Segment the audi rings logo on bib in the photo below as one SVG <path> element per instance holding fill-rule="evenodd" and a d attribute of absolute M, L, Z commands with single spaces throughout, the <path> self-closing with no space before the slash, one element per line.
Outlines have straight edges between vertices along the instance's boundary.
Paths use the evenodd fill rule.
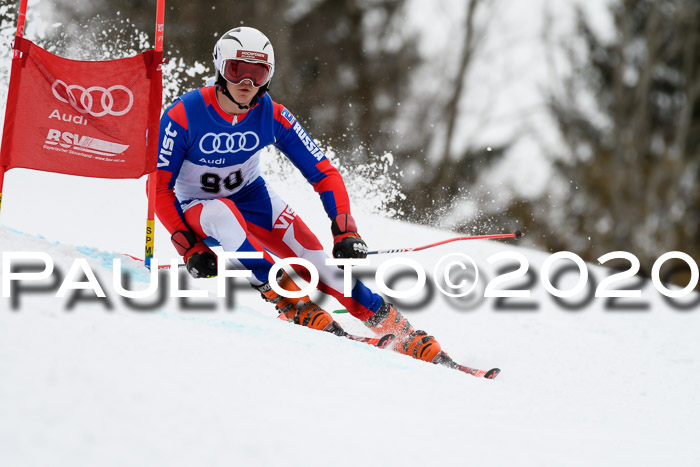
<path fill-rule="evenodd" d="M 128 88 L 122 85 L 114 85 L 108 88 L 97 86 L 93 86 L 86 88 L 76 85 L 69 85 L 61 80 L 56 80 L 52 86 L 52 91 L 55 98 L 61 102 L 68 103 L 77 111 L 82 114 L 88 114 L 94 117 L 102 117 L 106 115 L 117 116 L 122 116 L 128 113 L 134 105 L 134 97 L 132 91 Z"/>
<path fill-rule="evenodd" d="M 253 151 L 258 148 L 260 142 L 257 134 L 251 131 L 247 131 L 242 133 L 238 132 L 234 133 L 207 133 L 201 138 L 199 146 L 201 151 L 205 154 L 220 153 L 220 154 L 233 153 L 237 153 L 241 151 Z"/>

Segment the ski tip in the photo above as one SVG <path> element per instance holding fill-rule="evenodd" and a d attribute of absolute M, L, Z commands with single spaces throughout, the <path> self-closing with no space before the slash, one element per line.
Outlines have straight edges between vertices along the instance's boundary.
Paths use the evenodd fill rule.
<path fill-rule="evenodd" d="M 489 379 L 493 379 L 500 374 L 501 370 L 497 368 L 492 368 L 494 369 L 489 370 L 485 373 L 484 378 Z"/>
<path fill-rule="evenodd" d="M 376 344 L 376 347 L 383 349 L 387 347 L 393 342 L 395 338 L 394 334 L 387 334 L 382 337 L 379 340 Z"/>

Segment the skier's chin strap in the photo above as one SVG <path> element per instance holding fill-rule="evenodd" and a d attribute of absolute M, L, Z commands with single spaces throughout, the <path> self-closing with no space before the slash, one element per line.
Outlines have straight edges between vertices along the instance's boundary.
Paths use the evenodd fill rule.
<path fill-rule="evenodd" d="M 225 79 L 219 75 L 219 78 L 216 82 L 216 87 L 217 91 L 219 91 L 242 110 L 247 110 L 256 105 L 259 98 L 266 93 L 268 89 L 269 83 L 264 84 L 266 85 L 261 86 L 258 92 L 251 101 L 248 105 L 243 105 L 235 100 L 227 88 Z"/>
<path fill-rule="evenodd" d="M 251 105 L 255 105 L 254 104 L 257 99 L 257 94 L 254 98 L 249 105 L 243 105 L 235 100 L 231 94 L 226 86 L 217 85 L 217 89 L 225 96 L 231 101 L 238 106 L 239 109 L 244 110 L 250 109 Z"/>

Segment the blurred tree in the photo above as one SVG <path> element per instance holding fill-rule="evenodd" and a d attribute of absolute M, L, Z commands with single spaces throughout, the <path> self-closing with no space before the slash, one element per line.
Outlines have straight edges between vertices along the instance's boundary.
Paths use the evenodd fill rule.
<path fill-rule="evenodd" d="M 395 104 L 406 87 L 410 74 L 406 71 L 419 60 L 415 50 L 416 38 L 402 35 L 401 23 L 406 5 L 404 0 L 328 0 L 300 1 L 258 0 L 254 2 L 194 2 L 183 0 L 166 0 L 165 56 L 190 64 L 203 63 L 212 75 L 211 54 L 217 38 L 231 28 L 244 25 L 258 28 L 271 38 L 275 50 L 277 65 L 270 92 L 272 96 L 298 115 L 313 137 L 321 139 L 342 153 L 356 155 L 355 160 L 362 160 L 371 152 L 382 154 L 393 139 L 393 120 L 398 109 Z M 121 0 L 116 6 L 114 1 L 56 0 L 55 10 L 65 17 L 64 32 L 76 38 L 94 37 L 98 43 L 107 39 L 113 43 L 134 42 L 134 31 L 145 31 L 152 38 L 155 13 L 155 0 Z M 202 76 L 184 77 L 186 90 L 202 85 Z"/>
<path fill-rule="evenodd" d="M 558 179 L 572 182 L 563 203 L 547 217 L 549 228 L 556 226 L 558 246 L 575 251 L 592 261 L 605 252 L 624 250 L 637 254 L 647 272 L 660 252 L 680 250 L 700 259 L 698 224 L 700 220 L 700 187 L 698 180 L 700 163 L 700 0 L 616 0 L 611 6 L 615 30 L 614 38 L 606 41 L 598 36 L 583 13 L 578 11 L 578 28 L 587 50 L 584 60 L 574 63 L 574 70 L 568 80 L 565 95 L 552 97 L 551 107 L 567 143 L 569 153 L 557 163 Z M 582 97 L 594 96 L 595 104 L 592 109 Z"/>
<path fill-rule="evenodd" d="M 467 91 L 468 77 L 475 57 L 489 32 L 487 16 L 494 10 L 495 4 L 481 0 L 470 0 L 464 4 L 464 18 L 458 29 L 463 35 L 462 41 L 456 40 L 443 53 L 457 65 L 451 76 L 443 70 L 444 75 L 435 76 L 435 69 L 431 78 L 444 81 L 439 93 L 424 96 L 422 106 L 429 118 L 416 121 L 416 125 L 409 128 L 403 138 L 410 138 L 401 145 L 396 155 L 412 166 L 412 170 L 421 175 L 405 185 L 406 199 L 401 203 L 403 210 L 411 219 L 426 223 L 433 223 L 449 215 L 455 204 L 463 203 L 462 192 L 472 192 L 478 177 L 486 167 L 497 162 L 504 154 L 510 143 L 491 148 L 456 145 L 455 138 L 462 135 L 458 126 L 459 117 L 470 110 L 462 105 Z M 474 216 L 464 216 L 464 220 L 456 222 L 457 229 L 467 229 L 474 221 Z M 427 131 L 426 122 L 431 122 L 435 128 Z M 482 14 L 481 22 L 476 19 L 478 14 Z M 456 16 L 458 12 L 450 11 L 451 16 Z"/>

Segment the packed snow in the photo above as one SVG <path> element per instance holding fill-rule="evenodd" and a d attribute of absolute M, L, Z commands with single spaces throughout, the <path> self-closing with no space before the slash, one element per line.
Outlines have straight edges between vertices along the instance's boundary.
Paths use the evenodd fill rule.
<path fill-rule="evenodd" d="M 111 196 L 100 191 L 81 198 L 66 196 L 85 180 L 69 184 L 67 176 L 49 175 L 70 209 L 54 210 L 22 195 L 22 187 L 11 188 L 0 231 L 2 253 L 27 251 L 49 253 L 63 279 L 75 259 L 85 259 L 107 294 L 111 309 L 84 290 L 69 310 L 72 293 L 57 299 L 54 292 L 21 292 L 16 310 L 8 297 L 0 300 L 0 457 L 7 466 L 70 465 L 421 465 L 696 465 L 700 458 L 698 419 L 700 412 L 697 310 L 681 312 L 669 307 L 649 282 L 643 286 L 641 300 L 649 304 L 647 311 L 605 311 L 605 299 L 595 299 L 577 312 L 557 306 L 538 280 L 531 287 L 534 311 L 502 311 L 493 298 L 483 299 L 483 285 L 496 275 L 486 258 L 502 250 L 524 254 L 535 272 L 549 255 L 499 242 L 454 243 L 410 254 L 432 276 L 433 267 L 445 254 L 461 252 L 474 258 L 482 275 L 471 304 L 456 305 L 438 291 L 418 310 L 406 312 L 413 324 L 435 335 L 455 360 L 480 368 L 501 367 L 502 373 L 496 380 L 485 380 L 279 321 L 273 308 L 244 283 L 235 289 L 233 308 L 216 297 L 216 279 L 187 281 L 187 289 L 207 290 L 210 297 L 199 301 L 213 309 L 194 311 L 173 297 L 149 311 L 134 310 L 120 298 L 112 285 L 112 258 L 119 255 L 117 228 L 123 237 L 139 236 L 142 222 L 91 223 Z M 444 239 L 453 234 L 358 212 L 358 224 L 372 247 L 411 246 Z M 316 195 L 301 192 L 294 205 L 310 209 L 306 219 L 327 243 L 330 235 Z M 12 229 L 17 210 L 44 219 L 41 237 Z M 90 231 L 90 242 L 57 242 L 67 217 L 76 231 Z M 122 205 L 138 206 L 144 181 L 119 191 Z M 132 287 L 146 287 L 147 273 L 139 263 L 124 258 L 124 269 L 135 273 Z M 334 315 L 350 331 L 369 336 L 367 329 L 347 314 Z M 168 260 L 168 238 L 162 234 L 156 240 L 163 262 Z M 397 255 L 383 255 L 364 271 L 370 278 L 381 263 Z M 607 273 L 589 264 L 590 275 L 599 282 Z M 414 274 L 394 285 L 398 290 L 412 286 Z M 14 171 L 7 178 L 35 177 L 35 173 Z M 576 274 L 558 284 L 561 289 L 572 287 Z M 320 301 L 330 311 L 340 307 L 331 299 Z M 508 283 L 507 288 L 524 288 L 521 280 Z M 567 300 L 578 303 L 586 292 Z"/>

